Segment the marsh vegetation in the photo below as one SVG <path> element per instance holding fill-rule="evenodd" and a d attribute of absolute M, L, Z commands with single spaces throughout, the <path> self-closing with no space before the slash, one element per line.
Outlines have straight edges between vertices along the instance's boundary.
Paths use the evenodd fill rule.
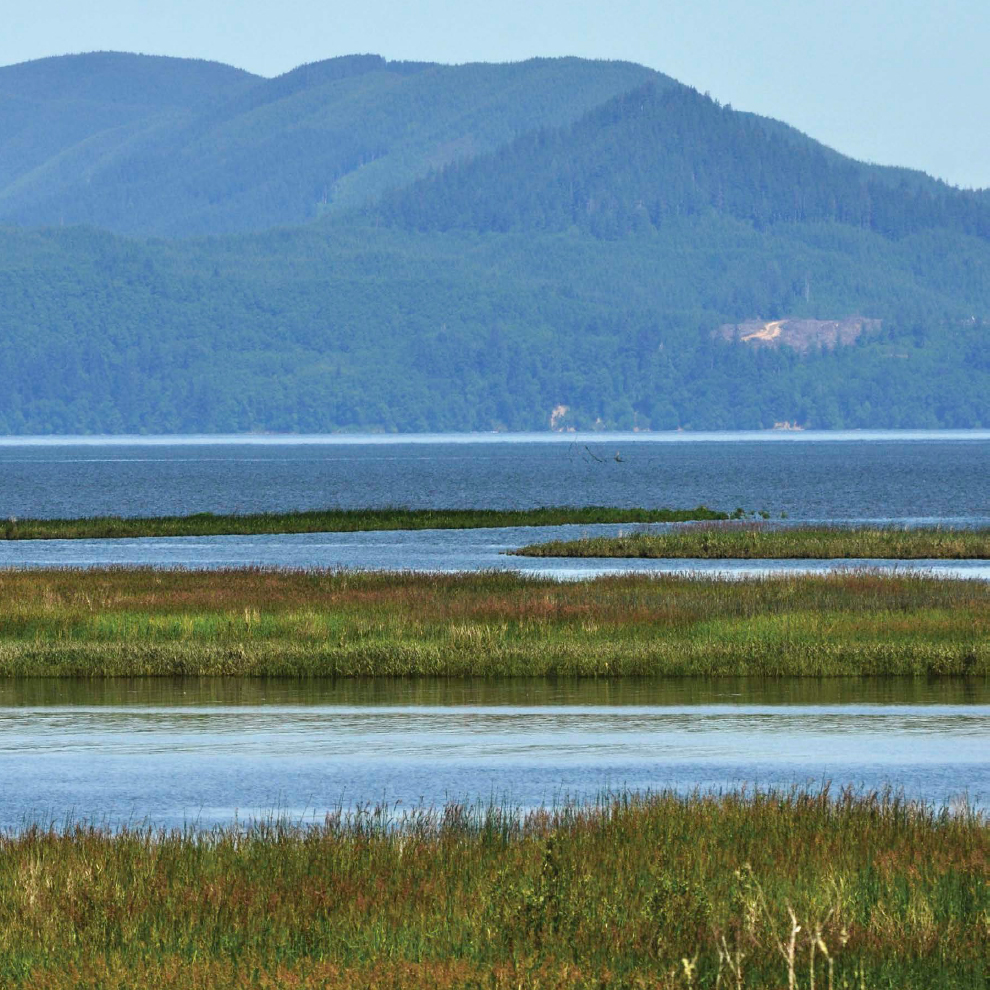
<path fill-rule="evenodd" d="M 736 523 L 730 522 L 679 528 L 663 533 L 640 531 L 614 537 L 593 537 L 569 541 L 554 541 L 531 545 L 509 552 L 515 555 L 537 557 L 742 559 L 990 559 L 990 529 L 923 528 L 808 526 L 776 528 L 759 523 Z"/>
<path fill-rule="evenodd" d="M 201 513 L 189 515 L 148 517 L 109 516 L 71 519 L 7 519 L 0 527 L 0 537 L 10 540 L 45 539 L 84 539 L 271 534 L 544 526 L 571 524 L 658 523 L 728 519 L 727 514 L 701 506 L 691 509 L 587 507 L 547 507 L 517 510 L 469 509 L 412 509 L 399 507 L 378 509 L 326 509 L 305 511 L 234 514 Z"/>
<path fill-rule="evenodd" d="M 748 675 L 781 676 L 989 674 L 990 668 L 990 586 L 983 582 L 869 572 L 734 580 L 666 575 L 627 575 L 570 583 L 503 572 L 450 574 L 245 569 L 196 571 L 123 569 L 0 571 L 0 676 L 252 675 L 257 676 L 503 676 Z"/>
<path fill-rule="evenodd" d="M 0 860 L 0 982 L 7 987 L 300 987 L 679 988 L 694 987 L 979 988 L 986 986 L 990 840 L 985 820 L 973 813 L 937 811 L 888 796 L 826 793 L 604 797 L 595 805 L 520 814 L 498 807 L 401 811 L 385 806 L 329 816 L 321 827 L 304 829 L 276 819 L 245 829 L 163 833 L 138 828 L 115 833 L 88 827 L 36 828 L 3 839 Z"/>

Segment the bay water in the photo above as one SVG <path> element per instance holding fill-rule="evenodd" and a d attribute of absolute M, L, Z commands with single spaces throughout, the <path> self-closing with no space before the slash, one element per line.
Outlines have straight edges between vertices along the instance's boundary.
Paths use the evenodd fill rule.
<path fill-rule="evenodd" d="M 0 829 L 81 818 L 110 824 L 211 825 L 276 813 L 316 821 L 330 808 L 387 801 L 399 808 L 448 801 L 496 801 L 522 807 L 593 798 L 608 790 L 819 786 L 901 789 L 907 797 L 940 803 L 965 800 L 985 808 L 990 800 L 990 692 L 985 681 L 842 681 L 594 682 L 484 682 L 14 681 L 0 683 Z M 237 512 L 371 506 L 524 508 L 545 505 L 693 506 L 766 511 L 778 521 L 990 526 L 990 433 L 957 433 L 660 435 L 386 438 L 76 438 L 0 441 L 0 517 L 56 517 Z M 618 531 L 621 527 L 552 527 L 541 529 L 94 541 L 0 542 L 0 567 L 129 564 L 176 566 L 333 566 L 452 570 L 512 566 L 580 578 L 630 562 L 558 562 L 504 557 L 504 549 L 550 536 Z M 738 574 L 766 571 L 760 562 L 719 563 L 638 563 L 646 568 L 714 568 Z M 989 579 L 985 561 L 930 565 L 940 572 Z M 773 568 L 833 566 L 774 562 Z"/>

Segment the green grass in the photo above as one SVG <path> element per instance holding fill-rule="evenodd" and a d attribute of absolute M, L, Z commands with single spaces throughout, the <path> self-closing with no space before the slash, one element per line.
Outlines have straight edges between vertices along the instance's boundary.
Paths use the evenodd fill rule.
<path fill-rule="evenodd" d="M 545 557 L 753 559 L 990 559 L 990 529 L 958 530 L 938 528 L 903 529 L 870 527 L 843 528 L 835 527 L 801 527 L 777 529 L 758 524 L 729 523 L 680 528 L 666 533 L 637 532 L 617 537 L 598 537 L 567 541 L 554 541 L 527 546 L 509 553 L 522 556 Z"/>
<path fill-rule="evenodd" d="M 500 808 L 415 810 L 398 821 L 395 807 L 332 815 L 321 828 L 301 829 L 276 820 L 242 831 L 164 833 L 136 830 L 112 833 L 82 826 L 65 830 L 30 829 L 0 840 L 0 986 L 44 990 L 97 986 L 110 990 L 144 987 L 453 988 L 768 988 L 799 987 L 919 990 L 986 987 L 990 901 L 990 840 L 985 818 L 910 805 L 889 796 L 793 794 L 603 797 L 596 806 L 542 811 L 521 816 Z"/>
<path fill-rule="evenodd" d="M 178 675 L 321 676 L 707 676 L 990 675 L 990 584 L 873 572 L 735 580 L 627 574 L 571 584 L 501 572 L 470 574 L 360 573 L 340 571 L 106 569 L 0 571 L 0 676 L 173 676 Z"/>
<path fill-rule="evenodd" d="M 221 515 L 206 513 L 183 516 L 142 517 L 96 517 L 76 519 L 9 519 L 0 525 L 0 537 L 10 540 L 43 539 L 80 539 L 273 534 L 399 530 L 456 529 L 539 526 L 571 524 L 678 522 L 696 520 L 711 521 L 729 518 L 726 514 L 699 505 L 694 510 L 590 507 L 546 507 L 524 510 L 439 509 L 422 510 L 399 508 L 345 510 L 335 509 L 277 513 L 237 514 Z"/>

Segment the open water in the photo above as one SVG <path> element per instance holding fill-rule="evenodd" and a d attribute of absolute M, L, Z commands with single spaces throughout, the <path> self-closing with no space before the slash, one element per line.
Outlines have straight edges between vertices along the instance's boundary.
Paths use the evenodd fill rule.
<path fill-rule="evenodd" d="M 702 503 L 721 509 L 766 510 L 798 520 L 916 520 L 949 522 L 990 519 L 990 431 L 896 432 L 878 433 L 773 433 L 466 436 L 392 438 L 370 437 L 276 437 L 43 440 L 0 440 L 0 518 L 177 514 L 209 510 L 217 513 L 371 506 L 528 508 L 543 505 L 692 506 Z"/>
<path fill-rule="evenodd" d="M 328 809 L 383 800 L 411 805 L 492 799 L 522 806 L 593 798 L 604 789 L 842 786 L 901 789 L 909 797 L 942 803 L 960 799 L 990 806 L 990 689 L 984 681 L 681 682 L 563 683 L 283 683 L 200 681 L 0 682 L 0 829 L 80 818 L 113 824 L 209 825 L 277 813 L 318 820 Z M 219 438 L 0 442 L 0 517 L 292 510 L 327 506 L 496 507 L 593 504 L 764 509 L 788 521 L 990 526 L 990 432 L 947 434 L 739 434 L 510 438 Z M 455 569 L 512 566 L 576 577 L 639 564 L 595 561 L 552 562 L 503 557 L 503 549 L 551 535 L 602 532 L 600 526 L 546 529 L 104 541 L 0 541 L 0 566 L 145 564 L 206 567 L 264 565 Z M 649 569 L 713 568 L 738 573 L 829 564 L 644 562 Z M 990 579 L 985 561 L 932 565 L 943 572 Z"/>
<path fill-rule="evenodd" d="M 299 820 L 319 820 L 334 807 L 383 802 L 406 808 L 455 800 L 504 803 L 524 807 L 594 799 L 605 790 L 784 788 L 850 785 L 859 790 L 894 788 L 909 797 L 947 805 L 962 799 L 984 809 L 990 802 L 990 689 L 985 682 L 892 680 L 786 681 L 731 680 L 710 682 L 641 680 L 610 683 L 578 681 L 452 682 L 250 682 L 199 679 L 180 681 L 0 681 L 0 828 L 16 829 L 30 822 L 62 824 L 80 818 L 112 825 L 144 823 L 167 826 L 223 824 L 278 813 Z"/>
<path fill-rule="evenodd" d="M 0 441 L 0 518 L 284 511 L 324 507 L 525 508 L 547 505 L 690 506 L 767 511 L 792 523 L 811 521 L 966 526 L 990 524 L 990 431 L 960 431 L 952 433 L 773 433 L 472 437 L 185 438 Z M 0 542 L 0 566 L 98 566 L 120 564 L 207 567 L 262 565 L 438 570 L 509 568 L 573 578 L 614 570 L 714 570 L 736 574 L 832 567 L 821 563 L 557 561 L 505 557 L 504 550 L 541 539 L 619 532 L 623 527 L 556 527 L 528 529 L 81 541 Z M 989 578 L 985 563 L 914 563 L 910 566 L 961 576 Z"/>

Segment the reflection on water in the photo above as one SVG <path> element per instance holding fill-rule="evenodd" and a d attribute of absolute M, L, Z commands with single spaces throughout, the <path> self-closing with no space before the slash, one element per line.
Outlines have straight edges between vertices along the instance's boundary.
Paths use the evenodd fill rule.
<path fill-rule="evenodd" d="M 63 820 L 68 814 L 98 820 L 212 824 L 277 810 L 319 817 L 335 805 L 397 800 L 406 804 L 495 798 L 523 805 L 592 798 L 604 788 L 634 789 L 817 785 L 825 780 L 867 788 L 900 787 L 910 796 L 941 802 L 965 792 L 982 807 L 990 793 L 990 688 L 984 680 L 919 681 L 915 679 L 595 681 L 403 681 L 285 682 L 206 680 L 27 681 L 0 684 L 0 826 L 13 829 L 30 820 Z"/>
<path fill-rule="evenodd" d="M 716 705 L 819 706 L 977 706 L 990 704 L 990 685 L 982 678 L 779 678 L 727 677 L 712 679 L 690 677 L 665 679 L 628 677 L 614 680 L 565 678 L 452 679 L 414 678 L 281 679 L 198 677 L 176 679 L 140 677 L 95 679 L 45 678 L 0 679 L 0 710 L 69 706 L 73 709 L 110 707 L 131 708 L 277 706 L 445 707 L 638 706 L 712 706 Z"/>

